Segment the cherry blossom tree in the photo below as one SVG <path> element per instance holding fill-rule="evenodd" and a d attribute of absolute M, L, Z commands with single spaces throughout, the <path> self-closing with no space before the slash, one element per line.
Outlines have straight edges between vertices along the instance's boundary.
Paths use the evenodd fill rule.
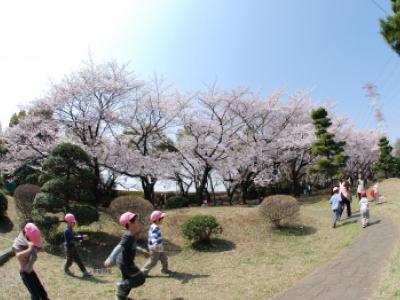
<path fill-rule="evenodd" d="M 128 69 L 126 65 L 120 65 L 114 61 L 112 61 L 97 65 L 89 58 L 80 69 L 66 76 L 59 82 L 53 83 L 44 100 L 51 106 L 54 112 L 54 117 L 68 138 L 79 145 L 90 154 L 97 180 L 97 186 L 106 191 L 112 188 L 113 180 L 109 181 L 103 178 L 107 163 L 104 159 L 108 156 L 105 149 L 109 148 L 109 143 L 105 145 L 105 142 L 118 135 L 121 112 L 125 111 L 131 102 L 135 93 L 145 84 L 136 78 Z"/>
<path fill-rule="evenodd" d="M 246 91 L 241 89 L 230 91 L 219 90 L 215 84 L 209 88 L 198 93 L 193 102 L 190 113 L 182 114 L 181 118 L 183 126 L 180 136 L 177 140 L 176 147 L 181 157 L 181 165 L 186 174 L 190 174 L 196 191 L 196 197 L 199 204 L 201 204 L 203 195 L 204 195 L 210 173 L 218 162 L 222 161 L 228 157 L 229 153 L 228 149 L 232 147 L 235 142 L 237 133 L 244 126 L 243 122 L 232 113 L 233 108 Z"/>
<path fill-rule="evenodd" d="M 9 176 L 22 167 L 25 167 L 33 170 L 41 168 L 41 162 L 46 159 L 54 146 L 61 138 L 60 130 L 57 122 L 53 117 L 53 113 L 50 106 L 43 105 L 39 107 L 32 107 L 24 118 L 20 119 L 18 124 L 12 127 L 7 128 L 3 134 L 3 141 L 6 152 L 1 160 L 1 168 L 3 172 Z"/>
<path fill-rule="evenodd" d="M 135 159 L 142 162 L 143 166 L 136 168 L 131 168 L 137 164 L 130 161 L 126 162 L 131 166 L 128 169 L 124 170 L 124 174 L 134 177 L 139 178 L 146 199 L 150 200 L 154 200 L 154 187 L 157 181 L 168 168 L 164 163 L 165 159 L 162 154 L 171 150 L 173 142 L 168 136 L 174 133 L 175 129 L 179 124 L 179 116 L 182 112 L 190 99 L 190 96 L 184 95 L 173 89 L 162 80 L 156 77 L 146 84 L 140 93 L 136 93 L 135 98 L 131 101 L 129 106 L 122 114 L 121 124 L 124 129 L 124 133 L 121 142 L 135 153 Z"/>

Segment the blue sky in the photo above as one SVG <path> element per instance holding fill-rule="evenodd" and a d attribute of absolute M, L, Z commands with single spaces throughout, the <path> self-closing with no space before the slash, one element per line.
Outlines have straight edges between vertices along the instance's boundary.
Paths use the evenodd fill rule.
<path fill-rule="evenodd" d="M 200 88 L 204 84 L 217 80 L 220 86 L 227 88 L 246 86 L 267 94 L 279 88 L 285 88 L 290 92 L 303 89 L 313 89 L 313 99 L 323 102 L 329 100 L 337 103 L 337 112 L 346 114 L 360 127 L 376 127 L 372 111 L 362 87 L 368 82 L 374 82 L 378 87 L 389 134 L 392 139 L 400 137 L 400 124 L 398 120 L 400 85 L 400 57 L 393 52 L 380 36 L 378 19 L 385 14 L 370 0 L 215 0 L 134 0 L 128 1 L 92 1 L 93 6 L 81 7 L 78 1 L 66 1 L 62 10 L 50 3 L 39 11 L 45 21 L 53 14 L 52 23 L 44 22 L 42 26 L 62 27 L 62 36 L 57 35 L 52 49 L 41 51 L 51 37 L 48 32 L 32 31 L 31 36 L 43 39 L 43 45 L 37 45 L 38 56 L 33 55 L 21 68 L 28 65 L 30 77 L 40 78 L 37 82 L 26 79 L 32 87 L 23 92 L 16 101 L 23 103 L 35 98 L 46 86 L 45 82 L 49 77 L 57 78 L 75 67 L 86 57 L 89 48 L 97 61 L 114 58 L 122 62 L 130 61 L 130 67 L 144 78 L 155 73 L 165 76 L 179 88 L 187 90 Z M 14 54 L 12 43 L 8 43 L 9 52 L 0 51 L 0 60 L 9 61 Z M 71 31 L 71 19 L 61 17 L 67 8 L 77 15 Z M 376 0 L 386 11 L 390 11 L 390 0 Z M 25 9 L 21 6 L 5 13 L 10 16 Z M 0 115 L 4 124 L 12 108 Z M 24 49 L 18 54 L 24 57 L 30 54 Z M 99 13 L 91 11 L 98 6 Z M 11 85 L 14 79 L 6 77 Z"/>

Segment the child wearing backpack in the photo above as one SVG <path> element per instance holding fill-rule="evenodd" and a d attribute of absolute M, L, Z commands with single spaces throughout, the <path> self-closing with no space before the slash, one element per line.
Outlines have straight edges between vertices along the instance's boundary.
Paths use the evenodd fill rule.
<path fill-rule="evenodd" d="M 137 246 L 135 235 L 141 231 L 141 226 L 138 214 L 130 212 L 126 212 L 120 216 L 120 224 L 125 227 L 126 230 L 123 235 L 119 244 L 114 248 L 112 252 L 104 263 L 104 267 L 108 268 L 117 263 L 121 271 L 122 277 L 122 281 L 117 284 L 116 300 L 125 300 L 130 299 L 128 296 L 132 288 L 139 287 L 145 283 L 145 277 L 141 270 L 135 265 L 134 260 L 137 252 L 143 253 L 145 257 L 149 257 L 148 252 Z"/>
<path fill-rule="evenodd" d="M 367 225 L 368 227 L 369 219 L 369 201 L 367 197 L 367 193 L 364 191 L 363 191 L 359 194 L 361 194 L 361 198 L 359 202 L 361 218 L 361 223 L 363 228 L 365 228 Z"/>
<path fill-rule="evenodd" d="M 64 270 L 67 275 L 73 276 L 73 274 L 69 269 L 74 262 L 76 263 L 82 272 L 84 277 L 91 276 L 91 275 L 86 269 L 80 258 L 80 257 L 76 249 L 75 242 L 78 241 L 87 240 L 89 236 L 85 235 L 74 235 L 73 229 L 76 225 L 77 222 L 74 215 L 70 213 L 67 213 L 64 218 L 67 223 L 67 227 L 64 230 L 64 245 L 66 253 L 66 261 L 64 266 Z"/>
<path fill-rule="evenodd" d="M 162 266 L 161 271 L 164 274 L 169 274 L 172 272 L 168 268 L 168 258 L 164 250 L 163 244 L 163 240 L 160 227 L 166 214 L 159 211 L 153 211 L 150 217 L 152 224 L 150 227 L 148 234 L 148 246 L 150 253 L 150 258 L 142 269 L 142 271 L 147 277 L 151 269 L 155 267 L 159 260 Z"/>
<path fill-rule="evenodd" d="M 40 231 L 36 225 L 32 223 L 27 223 L 22 231 L 15 240 L 12 247 L 18 260 L 20 264 L 20 275 L 23 282 L 30 294 L 32 300 L 48 300 L 47 292 L 45 290 L 33 268 L 38 256 L 38 251 L 41 246 L 41 235 Z"/>

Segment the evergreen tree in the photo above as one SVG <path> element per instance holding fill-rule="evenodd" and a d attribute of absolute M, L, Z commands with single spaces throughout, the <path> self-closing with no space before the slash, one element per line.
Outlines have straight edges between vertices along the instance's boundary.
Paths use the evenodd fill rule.
<path fill-rule="evenodd" d="M 387 178 L 398 175 L 397 174 L 397 160 L 393 157 L 392 153 L 393 149 L 389 141 L 386 137 L 382 137 L 379 142 L 380 154 L 380 155 L 375 167 L 377 175 L 380 178 Z"/>
<path fill-rule="evenodd" d="M 68 143 L 64 143 L 55 147 L 48 158 L 43 162 L 43 173 L 38 180 L 43 184 L 41 188 L 41 192 L 36 195 L 33 203 L 32 214 L 33 221 L 41 227 L 46 238 L 51 243 L 55 243 L 57 235 L 57 226 L 60 221 L 59 213 L 62 215 L 68 211 L 73 211 L 74 203 L 87 204 L 94 204 L 95 200 L 94 193 L 96 180 L 93 168 L 90 163 L 90 159 L 87 153 L 79 147 Z"/>
<path fill-rule="evenodd" d="M 339 142 L 335 141 L 335 135 L 327 130 L 332 124 L 327 111 L 322 107 L 312 111 L 311 115 L 315 129 L 315 134 L 317 139 L 313 144 L 311 152 L 313 156 L 318 158 L 316 164 L 310 168 L 311 173 L 322 173 L 326 178 L 331 180 L 331 185 L 333 185 L 333 179 L 344 175 L 344 170 L 348 157 L 344 155 L 344 150 L 345 142 L 341 141 Z"/>
<path fill-rule="evenodd" d="M 380 20 L 381 28 L 381 33 L 386 41 L 392 48 L 396 53 L 400 55 L 400 0 L 391 0 L 392 4 L 392 9 L 394 14 L 385 18 Z"/>

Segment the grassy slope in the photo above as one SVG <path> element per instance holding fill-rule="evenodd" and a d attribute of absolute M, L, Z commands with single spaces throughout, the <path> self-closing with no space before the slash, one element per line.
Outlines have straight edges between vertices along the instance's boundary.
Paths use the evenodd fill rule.
<path fill-rule="evenodd" d="M 395 225 L 400 226 L 400 179 L 389 179 L 380 184 L 380 189 L 385 198 L 383 205 L 371 206 L 372 213 L 382 216 L 390 218 Z M 387 300 L 400 299 L 400 242 L 388 265 L 387 270 L 380 283 L 374 299 Z"/>
<path fill-rule="evenodd" d="M 155 277 L 149 279 L 144 286 L 131 293 L 154 300 L 188 299 L 192 300 L 207 299 L 263 299 L 287 288 L 328 260 L 349 244 L 360 231 L 359 225 L 350 223 L 333 230 L 330 227 L 331 216 L 326 198 L 314 198 L 309 203 L 302 206 L 302 215 L 299 222 L 303 226 L 282 231 L 272 230 L 260 219 L 256 209 L 240 207 L 194 208 L 170 211 L 163 228 L 164 235 L 169 241 L 168 249 L 177 250 L 183 247 L 183 251 L 170 252 L 170 268 L 178 273 L 174 278 L 161 277 L 158 266 L 152 273 Z M 49 293 L 51 299 L 73 299 L 79 296 L 88 299 L 112 299 L 119 276 L 117 269 L 110 275 L 87 280 L 65 276 L 62 271 L 63 257 L 41 252 L 36 268 Z M 186 248 L 178 230 L 180 225 L 189 215 L 204 213 L 215 215 L 224 228 L 216 252 L 194 252 Z M 85 262 L 89 259 L 96 266 L 105 258 L 111 246 L 116 243 L 120 229 L 103 216 L 102 223 L 91 228 L 99 232 L 94 235 L 102 239 L 102 245 L 89 243 L 85 251 Z M 26 291 L 19 278 L 17 263 L 14 259 L 0 268 L 1 290 L 0 299 L 28 299 Z M 137 265 L 143 265 L 144 259 L 140 257 Z M 13 236 L 17 232 L 11 232 L 8 236 Z M 79 273 L 74 265 L 74 270 Z"/>

